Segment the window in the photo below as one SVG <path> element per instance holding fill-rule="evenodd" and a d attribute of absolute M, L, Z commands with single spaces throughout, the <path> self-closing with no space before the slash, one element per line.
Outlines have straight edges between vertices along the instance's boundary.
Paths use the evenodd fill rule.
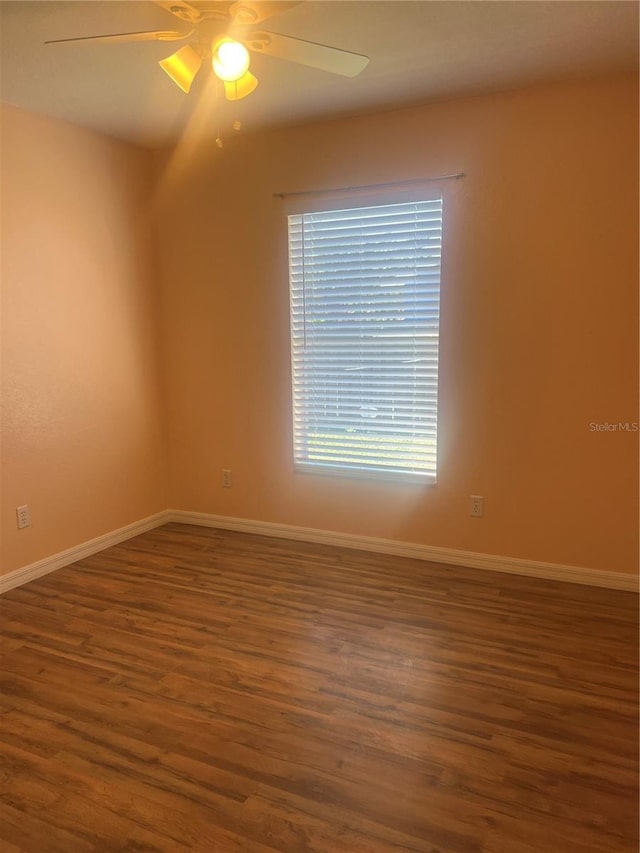
<path fill-rule="evenodd" d="M 436 481 L 439 301 L 442 224 L 442 198 L 289 215 L 289 252 L 293 399 L 294 462 L 298 470 L 340 474 L 359 474 Z"/>

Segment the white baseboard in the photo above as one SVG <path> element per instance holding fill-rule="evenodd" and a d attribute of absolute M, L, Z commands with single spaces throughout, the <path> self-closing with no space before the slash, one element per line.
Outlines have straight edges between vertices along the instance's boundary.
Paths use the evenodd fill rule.
<path fill-rule="evenodd" d="M 484 554 L 405 542 L 275 523 L 178 510 L 166 510 L 16 570 L 0 577 L 0 594 L 9 590 L 164 524 L 174 522 L 236 531 L 279 538 L 311 542 L 412 558 L 426 561 L 546 579 L 637 592 L 640 586 L 636 575 Z"/>
<path fill-rule="evenodd" d="M 379 538 L 259 521 L 177 510 L 170 510 L 168 521 L 237 531 L 280 538 L 325 544 L 412 558 L 426 561 L 559 581 L 637 592 L 639 588 L 638 575 L 626 574 L 516 558 L 505 557 Z"/>
<path fill-rule="evenodd" d="M 173 514 L 166 510 L 105 534 L 56 554 L 15 570 L 0 577 L 0 594 L 63 567 L 164 524 L 168 522 Z"/>

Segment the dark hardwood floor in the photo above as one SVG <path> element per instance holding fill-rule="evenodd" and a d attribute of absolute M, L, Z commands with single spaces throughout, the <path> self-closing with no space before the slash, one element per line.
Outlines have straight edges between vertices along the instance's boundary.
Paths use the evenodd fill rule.
<path fill-rule="evenodd" d="M 1 600 L 2 675 L 0 851 L 205 851 L 209 853 L 378 853 L 394 851 L 513 853 L 633 853 L 638 850 L 637 595 L 451 567 L 392 557 L 180 525 L 167 525 L 7 593 Z"/>

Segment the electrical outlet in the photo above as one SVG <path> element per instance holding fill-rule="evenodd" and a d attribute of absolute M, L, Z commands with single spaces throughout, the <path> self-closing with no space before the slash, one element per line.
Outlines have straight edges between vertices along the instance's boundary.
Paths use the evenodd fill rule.
<path fill-rule="evenodd" d="M 17 525 L 18 529 L 26 528 L 31 526 L 31 518 L 30 511 L 28 505 L 24 505 L 16 508 Z"/>
<path fill-rule="evenodd" d="M 473 517 L 483 517 L 484 513 L 484 496 L 470 495 L 470 515 Z"/>
<path fill-rule="evenodd" d="M 225 488 L 232 488 L 232 473 L 230 469 L 222 469 L 222 486 Z"/>

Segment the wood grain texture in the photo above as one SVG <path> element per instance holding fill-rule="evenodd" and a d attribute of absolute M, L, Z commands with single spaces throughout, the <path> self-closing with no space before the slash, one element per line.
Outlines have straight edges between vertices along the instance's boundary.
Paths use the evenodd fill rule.
<path fill-rule="evenodd" d="M 171 523 L 10 592 L 1 599 L 0 851 L 163 851 L 323 853 L 632 853 L 638 850 L 637 601 L 635 594 L 422 563 L 413 560 Z"/>

